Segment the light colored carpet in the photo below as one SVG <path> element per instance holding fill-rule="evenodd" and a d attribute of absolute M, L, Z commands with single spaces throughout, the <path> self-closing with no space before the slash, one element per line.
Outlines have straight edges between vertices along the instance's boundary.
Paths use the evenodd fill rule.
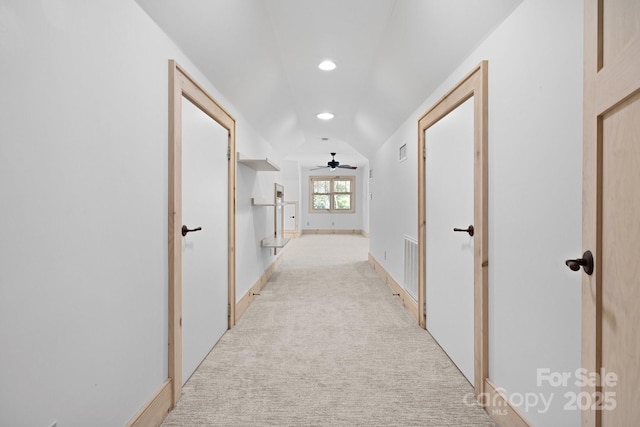
<path fill-rule="evenodd" d="M 367 263 L 368 239 L 360 236 L 330 235 L 306 235 L 292 241 L 285 250 L 283 263 L 235 327 L 226 333 L 184 387 L 182 398 L 162 426 L 458 426 L 495 426 L 481 406 L 472 403 L 472 387 L 429 335 L 418 326 Z"/>

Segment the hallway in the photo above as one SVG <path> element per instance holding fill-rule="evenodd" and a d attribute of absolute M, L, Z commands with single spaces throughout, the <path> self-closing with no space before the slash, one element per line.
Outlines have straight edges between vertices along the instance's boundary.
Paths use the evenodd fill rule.
<path fill-rule="evenodd" d="M 137 427 L 160 426 L 179 401 L 165 425 L 375 424 L 464 425 L 495 422 L 502 427 L 597 426 L 640 425 L 636 389 L 640 379 L 639 335 L 640 313 L 639 229 L 640 129 L 640 1 L 470 0 L 463 9 L 451 1 L 368 0 L 303 2 L 292 0 L 197 0 L 0 1 L 1 120 L 0 189 L 3 199 L 0 238 L 0 378 L 0 427 Z M 465 370 L 434 324 L 427 300 L 458 320 L 433 294 L 427 274 L 427 224 L 467 248 L 483 249 L 474 266 L 474 337 L 474 372 L 488 374 L 472 382 L 491 407 L 469 409 L 462 401 L 470 388 L 419 323 L 423 323 Z M 459 105 L 448 96 L 457 86 L 474 90 L 474 217 L 463 218 L 444 212 L 451 223 L 440 226 L 422 214 L 438 194 L 463 199 L 452 178 L 430 178 L 434 133 L 453 113 L 471 99 L 463 90 Z M 219 184 L 209 185 L 221 218 L 208 224 L 189 215 L 189 192 L 205 187 L 188 182 L 190 138 L 200 126 L 217 125 L 215 149 Z M 204 240 L 218 243 L 228 262 L 211 274 L 226 298 L 227 305 L 209 311 L 201 301 L 221 301 L 190 292 L 180 249 Z M 594 376 L 604 368 L 621 379 L 603 393 L 616 393 L 616 409 L 601 417 L 596 386 L 582 384 L 581 371 Z M 221 315 L 219 334 L 205 340 L 190 339 L 189 307 Z M 285 222 L 304 235 L 275 255 L 269 245 L 278 234 L 277 193 L 284 186 Z M 405 269 L 416 273 L 424 295 L 404 283 Z M 182 391 L 182 385 L 219 339 L 210 357 Z M 309 235 L 310 233 L 362 233 L 363 237 Z M 593 275 L 578 266 L 588 262 L 594 260 Z M 182 227 L 202 230 L 183 237 Z M 471 342 L 457 331 L 446 336 Z M 332 152 L 342 168 L 331 168 Z M 485 67 L 482 79 L 468 77 Z M 333 60 L 333 71 L 319 66 Z M 426 261 L 411 269 L 411 259 Z M 225 313 L 233 327 L 227 333 Z"/>
<path fill-rule="evenodd" d="M 227 332 L 184 386 L 181 400 L 162 426 L 226 426 L 345 425 L 493 426 L 491 419 L 475 401 L 472 387 L 430 336 L 419 327 L 367 262 L 368 238 L 354 235 L 306 235 L 291 241 L 283 253 L 284 261 L 235 327 Z"/>

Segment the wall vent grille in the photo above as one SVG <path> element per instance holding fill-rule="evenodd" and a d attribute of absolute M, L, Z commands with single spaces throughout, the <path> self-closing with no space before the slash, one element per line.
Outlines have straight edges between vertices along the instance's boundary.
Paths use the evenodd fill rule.
<path fill-rule="evenodd" d="M 407 145 L 406 143 L 399 147 L 399 161 L 403 161 L 407 159 Z"/>
<path fill-rule="evenodd" d="M 417 302 L 418 280 L 418 246 L 417 241 L 407 236 L 404 236 L 404 287 L 408 294 L 412 296 Z"/>

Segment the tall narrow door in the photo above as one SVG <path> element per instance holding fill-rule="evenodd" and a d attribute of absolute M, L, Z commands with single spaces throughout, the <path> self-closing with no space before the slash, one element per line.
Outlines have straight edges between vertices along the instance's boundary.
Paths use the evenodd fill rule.
<path fill-rule="evenodd" d="M 592 274 L 588 274 L 588 268 L 582 269 L 583 283 L 582 314 L 583 318 L 582 357 L 586 372 L 583 391 L 577 403 L 583 411 L 583 426 L 624 426 L 639 425 L 638 385 L 640 381 L 640 256 L 640 2 L 631 0 L 585 0 L 584 134 L 583 229 L 583 250 L 593 252 L 595 268 Z M 588 265 L 588 256 L 581 256 L 580 262 Z"/>
<path fill-rule="evenodd" d="M 296 235 L 298 230 L 298 225 L 297 212 L 298 202 L 285 202 L 284 211 L 284 231 L 285 237 L 292 236 Z"/>
<path fill-rule="evenodd" d="M 182 123 L 182 195 L 183 221 L 186 234 L 182 238 L 182 315 L 183 382 L 184 384 L 228 328 L 228 226 L 227 185 L 228 163 L 227 159 L 228 131 L 185 98 L 183 98 Z"/>
<path fill-rule="evenodd" d="M 425 140 L 426 274 L 426 325 L 427 329 L 473 386 L 474 383 L 474 240 L 471 229 L 474 219 L 474 103 L 472 97 L 426 130 Z"/>

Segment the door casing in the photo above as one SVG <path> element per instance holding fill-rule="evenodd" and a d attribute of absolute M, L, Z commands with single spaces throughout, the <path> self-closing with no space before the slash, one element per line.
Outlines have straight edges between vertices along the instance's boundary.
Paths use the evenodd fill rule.
<path fill-rule="evenodd" d="M 182 97 L 186 98 L 228 131 L 228 230 L 227 234 L 228 250 L 228 328 L 233 327 L 235 322 L 235 180 L 236 173 L 235 119 L 200 85 L 173 60 L 169 60 L 169 199 L 168 226 L 169 248 L 169 305 L 168 376 L 171 383 L 172 407 L 180 399 L 182 388 L 182 250 L 181 246 L 182 206 Z"/>
<path fill-rule="evenodd" d="M 431 107 L 418 121 L 418 257 L 419 261 L 418 280 L 418 299 L 419 323 L 422 328 L 426 328 L 425 294 L 427 290 L 425 252 L 426 247 L 425 170 L 425 130 L 437 122 L 468 99 L 474 96 L 474 284 L 474 380 L 476 397 L 480 398 L 485 388 L 485 382 L 488 378 L 488 168 L 488 61 L 483 61 L 477 66 Z"/>

